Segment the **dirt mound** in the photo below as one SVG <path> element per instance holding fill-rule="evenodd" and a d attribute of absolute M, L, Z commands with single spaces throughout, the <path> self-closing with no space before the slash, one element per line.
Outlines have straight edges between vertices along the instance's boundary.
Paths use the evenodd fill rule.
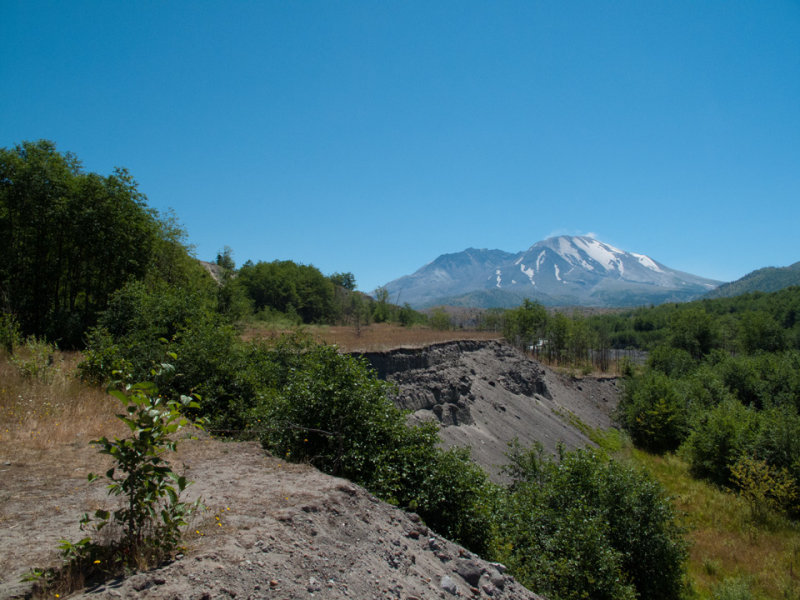
<path fill-rule="evenodd" d="M 500 480 L 499 465 L 505 464 L 508 442 L 516 438 L 525 446 L 537 441 L 554 454 L 559 443 L 570 449 L 594 444 L 585 434 L 583 427 L 607 428 L 612 425 L 610 415 L 618 400 L 618 388 L 614 378 L 572 378 L 561 375 L 526 356 L 509 345 L 496 341 L 456 341 L 415 349 L 401 349 L 363 354 L 380 376 L 399 385 L 395 401 L 400 407 L 411 411 L 413 421 L 434 419 L 442 425 L 440 436 L 446 446 L 458 445 L 471 447 L 473 459 L 487 470 L 496 480 Z"/>
<path fill-rule="evenodd" d="M 325 598 L 416 599 L 463 597 L 523 600 L 538 598 L 502 571 L 504 567 L 485 562 L 427 529 L 416 516 L 381 502 L 351 482 L 326 475 L 309 466 L 291 464 L 265 455 L 256 443 L 226 443 L 209 439 L 184 442 L 179 457 L 194 482 L 189 497 L 202 497 L 208 509 L 192 525 L 184 556 L 167 565 L 72 596 L 76 598 L 142 598 L 165 599 L 258 598 L 293 599 L 315 597 Z M 85 472 L 104 469 L 102 458 L 89 448 L 54 448 L 48 452 L 71 455 L 73 471 L 55 473 L 47 469 L 47 453 L 3 459 L 3 494 L 0 500 L 0 554 L 4 562 L 0 578 L 0 598 L 23 597 L 30 587 L 19 579 L 32 566 L 57 565 L 56 545 L 59 539 L 79 540 L 78 518 L 82 511 L 111 505 L 103 485 L 87 485 Z"/>

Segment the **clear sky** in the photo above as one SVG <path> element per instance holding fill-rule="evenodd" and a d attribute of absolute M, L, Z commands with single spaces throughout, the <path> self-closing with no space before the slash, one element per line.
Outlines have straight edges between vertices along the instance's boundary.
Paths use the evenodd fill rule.
<path fill-rule="evenodd" d="M 324 273 L 352 271 L 364 291 L 410 273 L 440 255 L 474 247 L 519 251 L 555 233 L 588 234 L 625 250 L 647 254 L 670 267 L 727 282 L 763 266 L 784 266 L 800 260 L 800 1 L 746 1 L 420 1 L 144 2 L 0 0 L 0 148 L 43 137 L 78 155 L 87 170 L 107 175 L 116 166 L 128 167 L 153 207 L 175 210 L 200 258 L 212 260 L 226 244 L 233 248 L 235 261 L 288 259 L 317 266 Z"/>

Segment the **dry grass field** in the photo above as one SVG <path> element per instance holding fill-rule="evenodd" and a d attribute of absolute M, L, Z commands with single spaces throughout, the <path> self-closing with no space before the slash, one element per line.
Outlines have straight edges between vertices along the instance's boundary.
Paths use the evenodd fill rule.
<path fill-rule="evenodd" d="M 435 343 L 457 340 L 493 340 L 502 338 L 502 334 L 498 332 L 463 330 L 442 331 L 424 327 L 406 327 L 384 323 L 362 326 L 359 330 L 352 326 L 306 326 L 301 328 L 318 341 L 337 345 L 343 352 L 364 352 L 385 350 L 402 347 L 420 347 Z M 243 334 L 244 340 L 252 340 L 276 337 L 285 332 L 285 329 L 273 328 L 263 323 L 253 323 L 248 325 Z"/>

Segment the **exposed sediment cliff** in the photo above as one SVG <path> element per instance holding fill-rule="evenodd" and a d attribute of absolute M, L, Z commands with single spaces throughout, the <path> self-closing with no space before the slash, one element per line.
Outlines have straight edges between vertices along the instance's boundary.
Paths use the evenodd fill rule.
<path fill-rule="evenodd" d="M 539 441 L 547 451 L 555 453 L 560 443 L 569 449 L 592 444 L 577 423 L 592 427 L 611 427 L 610 411 L 616 406 L 618 393 L 616 380 L 592 378 L 574 379 L 560 375 L 506 344 L 495 341 L 455 341 L 414 349 L 401 349 L 363 354 L 381 378 L 396 383 L 399 389 L 394 401 L 402 408 L 411 411 L 413 421 L 434 419 L 442 425 L 440 435 L 445 445 L 470 446 L 474 459 L 496 478 L 500 478 L 499 465 L 504 465 L 508 442 L 516 438 L 525 446 Z"/>

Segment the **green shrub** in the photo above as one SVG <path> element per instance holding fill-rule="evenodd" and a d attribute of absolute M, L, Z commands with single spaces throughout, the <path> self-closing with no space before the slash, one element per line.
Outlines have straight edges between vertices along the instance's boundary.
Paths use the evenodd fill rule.
<path fill-rule="evenodd" d="M 753 600 L 754 597 L 746 580 L 739 578 L 726 578 L 714 588 L 712 599 L 715 600 Z"/>
<path fill-rule="evenodd" d="M 83 359 L 78 365 L 78 373 L 81 380 L 93 385 L 100 386 L 114 377 L 114 373 L 132 373 L 133 367 L 131 363 L 124 358 L 122 349 L 115 343 L 114 339 L 107 329 L 99 327 L 94 327 L 88 333 L 86 339 L 86 349 L 83 353 Z"/>
<path fill-rule="evenodd" d="M 59 369 L 55 361 L 56 346 L 42 339 L 32 336 L 27 338 L 23 344 L 17 348 L 10 359 L 24 378 L 46 384 L 51 382 Z"/>
<path fill-rule="evenodd" d="M 660 345 L 653 349 L 647 359 L 647 366 L 652 369 L 657 370 L 671 377 L 681 377 L 690 373 L 697 367 L 697 363 L 688 351 L 680 348 L 675 348 L 664 345 Z"/>
<path fill-rule="evenodd" d="M 90 582 L 153 566 L 171 555 L 178 546 L 182 529 L 193 512 L 201 506 L 199 499 L 190 504 L 180 500 L 180 496 L 189 484 L 185 477 L 175 472 L 162 455 L 167 451 L 175 451 L 177 444 L 175 434 L 190 424 L 181 411 L 198 406 L 191 398 L 184 396 L 179 402 L 162 398 L 153 383 L 139 383 L 109 392 L 123 404 L 124 412 L 118 416 L 130 430 L 130 437 L 109 439 L 105 437 L 90 442 L 100 448 L 100 453 L 110 455 L 114 464 L 105 474 L 109 495 L 123 497 L 122 506 L 112 511 L 98 509 L 90 516 L 87 512 L 81 519 L 81 529 L 97 533 L 112 524 L 116 527 L 110 541 L 97 541 L 88 536 L 76 542 L 62 540 L 59 545 L 63 563 L 60 569 L 34 570 L 29 578 L 38 580 L 39 592 L 67 593 Z M 89 474 L 89 481 L 100 479 L 99 475 Z"/>
<path fill-rule="evenodd" d="M 751 510 L 751 515 L 756 522 L 763 523 L 769 511 L 785 511 L 793 509 L 798 496 L 798 489 L 794 480 L 786 469 L 771 466 L 764 460 L 759 460 L 751 456 L 743 455 L 731 468 L 731 483 L 739 489 L 740 496 L 746 500 Z"/>
<path fill-rule="evenodd" d="M 720 485 L 729 485 L 731 474 L 730 469 L 751 445 L 756 435 L 758 424 L 758 417 L 755 411 L 744 406 L 736 400 L 730 400 L 722 403 L 709 412 L 698 422 L 685 444 L 685 449 L 693 474 L 710 480 Z"/>
<path fill-rule="evenodd" d="M 643 376 L 627 379 L 623 397 L 617 409 L 617 418 L 630 435 L 632 440 L 638 446 L 656 452 L 662 452 L 674 450 L 681 444 L 688 434 L 688 412 L 686 403 L 678 393 L 674 383 L 669 377 L 658 371 L 648 371 Z"/>
<path fill-rule="evenodd" d="M 660 486 L 644 474 L 612 461 L 607 462 L 590 451 L 577 451 L 563 455 L 560 462 L 544 459 L 540 448 L 522 452 L 517 446 L 510 455 L 515 481 L 506 497 L 500 501 L 495 517 L 492 543 L 493 557 L 508 565 L 522 583 L 554 600 L 586 598 L 625 598 L 678 599 L 683 592 L 686 548 L 671 505 Z"/>
<path fill-rule="evenodd" d="M 111 521 L 121 526 L 122 536 L 119 545 L 123 559 L 141 561 L 142 557 L 160 560 L 174 550 L 180 538 L 180 528 L 187 524 L 186 519 L 199 504 L 188 505 L 178 499 L 188 484 L 186 478 L 174 472 L 161 455 L 167 450 L 175 452 L 177 444 L 174 434 L 190 424 L 181 411 L 199 406 L 191 397 L 183 396 L 179 402 L 162 398 L 153 383 L 140 383 L 126 386 L 124 391 L 114 390 L 109 392 L 123 404 L 126 413 L 118 416 L 130 428 L 130 438 L 108 440 L 105 436 L 90 443 L 100 448 L 100 453 L 110 455 L 115 465 L 105 473 L 109 494 L 124 497 L 124 506 L 112 512 L 100 510 L 95 512 L 93 519 L 85 515 L 82 524 L 93 522 L 98 531 Z M 90 474 L 89 481 L 99 479 L 98 475 Z M 124 564 L 129 568 L 136 565 Z"/>
<path fill-rule="evenodd" d="M 411 427 L 406 424 L 406 416 L 388 399 L 393 386 L 378 379 L 364 360 L 338 353 L 334 347 L 313 344 L 297 337 L 280 342 L 278 347 L 252 350 L 264 366 L 262 374 L 266 381 L 258 404 L 251 410 L 249 420 L 252 426 L 262 423 L 261 441 L 268 450 L 292 460 L 309 462 L 324 471 L 348 478 L 364 486 L 381 498 L 417 513 L 435 530 L 477 551 L 485 548 L 489 519 L 484 507 L 492 489 L 484 472 L 472 463 L 465 451 L 438 449 L 437 425 L 429 424 Z"/>
<path fill-rule="evenodd" d="M 12 355 L 15 349 L 22 341 L 22 335 L 18 320 L 13 314 L 7 313 L 0 313 L 0 348 L 4 349 L 7 354 Z"/>

